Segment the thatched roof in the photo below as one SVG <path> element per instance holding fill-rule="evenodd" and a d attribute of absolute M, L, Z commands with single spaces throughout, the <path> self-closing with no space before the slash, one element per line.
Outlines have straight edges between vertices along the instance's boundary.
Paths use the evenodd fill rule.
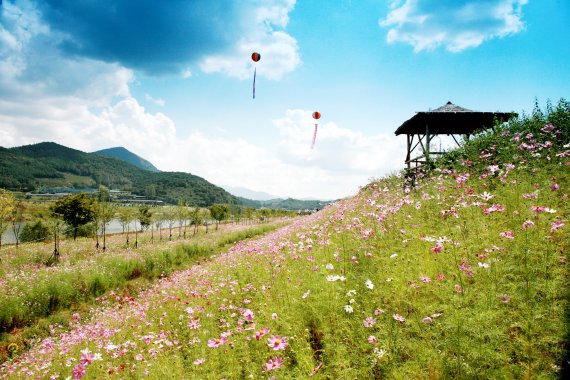
<path fill-rule="evenodd" d="M 424 112 L 418 112 L 412 117 L 399 126 L 395 132 L 396 135 L 405 134 L 426 134 L 426 126 L 429 126 L 429 134 L 471 134 L 475 131 L 493 127 L 495 119 L 506 121 L 510 118 L 517 115 L 516 113 L 494 112 L 481 112 L 469 110 L 456 105 L 448 101 L 447 104 L 433 110 Z"/>

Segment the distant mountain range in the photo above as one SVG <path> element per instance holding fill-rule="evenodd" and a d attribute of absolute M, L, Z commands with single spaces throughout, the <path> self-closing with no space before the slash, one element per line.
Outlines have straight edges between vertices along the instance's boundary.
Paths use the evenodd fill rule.
<path fill-rule="evenodd" d="M 248 197 L 236 196 L 198 176 L 181 172 L 161 172 L 148 161 L 122 147 L 118 147 L 87 153 L 60 145 L 53 142 L 43 142 L 35 144 L 11 148 L 0 147 L 0 187 L 14 191 L 33 192 L 40 188 L 69 188 L 80 189 L 97 188 L 101 185 L 114 189 L 127 191 L 172 204 L 177 204 L 179 200 L 192 206 L 207 206 L 217 203 L 222 203 L 257 208 L 265 207 L 269 208 L 293 210 L 320 209 L 330 202 L 312 200 L 280 199 L 266 193 L 253 191 L 242 188 L 238 193 Z"/>
<path fill-rule="evenodd" d="M 92 152 L 101 155 L 117 158 L 124 161 L 134 165 L 142 169 L 147 170 L 154 172 L 159 172 L 159 170 L 151 163 L 145 159 L 131 152 L 123 147 L 115 147 Z"/>
<path fill-rule="evenodd" d="M 241 187 L 237 187 L 226 185 L 219 185 L 227 191 L 236 196 L 254 200 L 265 201 L 280 198 L 280 197 L 264 192 L 257 191 Z"/>

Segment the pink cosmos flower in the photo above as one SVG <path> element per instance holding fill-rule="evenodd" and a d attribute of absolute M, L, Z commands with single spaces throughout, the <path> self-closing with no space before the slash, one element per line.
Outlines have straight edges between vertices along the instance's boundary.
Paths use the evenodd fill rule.
<path fill-rule="evenodd" d="M 308 292 L 305 292 L 302 296 L 303 299 L 306 299 L 309 295 L 311 291 L 309 290 L 306 291 Z"/>
<path fill-rule="evenodd" d="M 535 223 L 529 220 L 527 220 L 522 224 L 521 229 L 523 229 L 524 230 L 529 228 L 534 227 Z"/>
<path fill-rule="evenodd" d="M 136 360 L 138 361 L 142 361 L 143 359 L 143 355 L 141 354 L 137 354 L 135 357 Z"/>
<path fill-rule="evenodd" d="M 556 128 L 551 124 L 546 124 L 541 130 L 546 133 L 549 132 L 553 131 Z"/>
<path fill-rule="evenodd" d="M 195 365 L 199 365 L 205 362 L 207 360 L 204 358 L 198 358 L 200 359 L 196 359 L 193 363 Z"/>
<path fill-rule="evenodd" d="M 85 366 L 82 364 L 77 364 L 72 370 L 72 376 L 74 380 L 82 379 L 85 376 L 86 372 Z"/>
<path fill-rule="evenodd" d="M 501 237 L 509 239 L 514 239 L 515 237 L 514 233 L 511 231 L 504 231 L 499 234 Z"/>
<path fill-rule="evenodd" d="M 261 330 L 256 332 L 255 335 L 255 339 L 258 340 L 259 340 L 269 332 L 271 330 L 268 328 L 262 328 Z"/>
<path fill-rule="evenodd" d="M 86 349 L 85 349 L 81 351 L 82 355 L 79 361 L 80 361 L 80 363 L 84 365 L 88 365 L 92 363 L 95 357 L 89 350 L 87 347 Z"/>
<path fill-rule="evenodd" d="M 254 314 L 252 310 L 248 309 L 247 309 L 243 311 L 243 315 L 246 321 L 246 322 L 251 323 L 253 322 Z"/>
<path fill-rule="evenodd" d="M 457 293 L 461 293 L 463 292 L 462 288 L 459 284 L 455 284 L 454 287 L 455 292 Z"/>
<path fill-rule="evenodd" d="M 432 249 L 431 247 L 431 252 L 436 253 L 441 253 L 441 252 L 443 248 L 443 244 L 437 242 L 435 246 Z"/>
<path fill-rule="evenodd" d="M 280 368 L 283 364 L 283 358 L 281 357 L 273 357 L 275 358 L 270 358 L 267 363 L 265 363 L 264 373 L 265 372 L 266 372 Z"/>
<path fill-rule="evenodd" d="M 214 348 L 219 347 L 227 342 L 227 337 L 226 337 L 222 335 L 218 338 L 208 340 L 208 344 L 207 342 L 208 347 Z"/>
<path fill-rule="evenodd" d="M 193 319 L 187 323 L 187 327 L 190 329 L 199 329 L 201 326 L 199 319 Z"/>
<path fill-rule="evenodd" d="M 431 278 L 422 276 L 421 275 L 420 280 L 425 283 L 429 283 L 433 280 Z"/>
<path fill-rule="evenodd" d="M 561 220 L 557 220 L 551 224 L 551 228 L 550 231 L 553 232 L 558 229 L 564 226 L 565 225 Z"/>
<path fill-rule="evenodd" d="M 393 314 L 393 319 L 399 322 L 403 323 L 405 322 L 405 318 L 402 316 L 398 314 Z"/>
<path fill-rule="evenodd" d="M 428 316 L 428 317 L 423 318 L 422 321 L 424 323 L 432 323 L 433 321 L 433 319 L 432 318 Z"/>
<path fill-rule="evenodd" d="M 436 276 L 436 277 L 438 280 L 442 280 L 445 279 L 445 275 L 441 273 Z"/>
<path fill-rule="evenodd" d="M 379 309 L 375 309 L 374 314 L 376 316 L 380 315 L 384 313 L 384 310 L 382 309 L 377 308 Z"/>
<path fill-rule="evenodd" d="M 288 337 L 282 337 L 273 335 L 269 338 L 268 339 L 268 346 L 273 349 L 277 351 L 278 350 L 283 350 L 288 347 L 287 338 Z"/>
<path fill-rule="evenodd" d="M 372 335 L 368 337 L 368 342 L 371 344 L 377 344 L 378 342 L 377 338 L 374 336 Z"/>
<path fill-rule="evenodd" d="M 371 327 L 376 324 L 376 320 L 375 319 L 371 317 L 367 317 L 363 322 L 364 326 L 367 327 Z"/>

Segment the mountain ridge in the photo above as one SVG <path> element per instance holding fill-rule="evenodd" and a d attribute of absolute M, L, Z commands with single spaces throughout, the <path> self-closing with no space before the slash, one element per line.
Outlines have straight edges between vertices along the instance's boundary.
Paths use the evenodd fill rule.
<path fill-rule="evenodd" d="M 108 148 L 92 152 L 96 154 L 117 158 L 134 165 L 142 169 L 155 172 L 161 172 L 151 162 L 145 159 L 123 147 L 116 147 Z"/>

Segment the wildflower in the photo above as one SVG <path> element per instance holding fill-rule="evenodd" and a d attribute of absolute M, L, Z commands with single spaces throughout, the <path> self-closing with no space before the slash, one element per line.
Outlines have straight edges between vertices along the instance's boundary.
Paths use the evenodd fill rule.
<path fill-rule="evenodd" d="M 459 284 L 455 284 L 454 287 L 455 292 L 457 293 L 461 293 L 463 292 L 462 288 Z"/>
<path fill-rule="evenodd" d="M 255 334 L 255 338 L 256 340 L 260 340 L 261 338 L 262 337 L 266 335 L 271 330 L 268 328 L 262 328 L 261 330 L 256 332 Z"/>
<path fill-rule="evenodd" d="M 200 359 L 196 359 L 193 363 L 195 365 L 199 365 L 205 362 L 207 360 L 204 358 L 198 358 Z"/>
<path fill-rule="evenodd" d="M 345 305 L 344 308 L 345 312 L 350 314 L 351 313 L 353 312 L 353 307 L 350 305 Z"/>
<path fill-rule="evenodd" d="M 384 313 L 384 310 L 382 309 L 377 308 L 379 309 L 375 309 L 374 314 L 376 316 L 380 315 Z"/>
<path fill-rule="evenodd" d="M 277 313 L 272 313 L 271 317 L 273 320 L 277 320 L 278 318 L 278 317 Z"/>
<path fill-rule="evenodd" d="M 386 350 L 382 349 L 374 348 L 374 352 L 375 356 L 379 359 L 383 357 L 387 352 Z"/>
<path fill-rule="evenodd" d="M 194 329 L 195 330 L 200 328 L 201 326 L 199 319 L 193 319 L 187 323 L 187 327 L 190 329 Z"/>
<path fill-rule="evenodd" d="M 253 322 L 254 314 L 252 310 L 248 309 L 247 309 L 243 311 L 243 315 L 246 321 L 246 322 L 251 323 Z"/>
<path fill-rule="evenodd" d="M 509 296 L 506 294 L 502 294 L 499 296 L 499 300 L 503 303 L 508 303 L 510 300 L 510 296 Z"/>
<path fill-rule="evenodd" d="M 521 196 L 526 199 L 537 199 L 538 197 L 538 191 L 536 191 L 532 193 L 526 193 Z"/>
<path fill-rule="evenodd" d="M 328 270 L 333 270 L 334 268 L 333 264 L 329 263 L 324 267 Z"/>
<path fill-rule="evenodd" d="M 422 276 L 421 275 L 420 280 L 425 283 L 429 283 L 433 280 L 431 278 Z"/>
<path fill-rule="evenodd" d="M 376 324 L 376 320 L 375 319 L 371 317 L 367 317 L 363 322 L 364 326 L 367 327 L 371 327 Z"/>
<path fill-rule="evenodd" d="M 368 342 L 371 344 L 377 344 L 378 342 L 377 338 L 374 336 L 372 335 L 368 337 Z"/>
<path fill-rule="evenodd" d="M 275 358 L 270 358 L 266 364 L 265 362 L 265 367 L 264 372 L 266 372 L 280 368 L 283 364 L 283 358 L 281 357 L 273 357 Z"/>
<path fill-rule="evenodd" d="M 86 365 L 88 365 L 92 363 L 94 359 L 94 355 L 90 353 L 89 349 L 87 348 L 81 351 L 82 355 L 80 359 L 80 363 Z"/>
<path fill-rule="evenodd" d="M 534 227 L 535 223 L 529 220 L 527 220 L 522 224 L 521 229 L 523 229 L 524 230 L 529 228 Z"/>
<path fill-rule="evenodd" d="M 560 189 L 560 186 L 558 184 L 554 183 L 555 184 L 550 185 L 550 189 L 553 191 L 556 191 Z"/>
<path fill-rule="evenodd" d="M 562 220 L 557 220 L 551 224 L 551 228 L 550 231 L 553 232 L 558 229 L 564 226 L 566 224 L 561 221 Z"/>
<path fill-rule="evenodd" d="M 423 318 L 422 321 L 424 323 L 432 323 L 433 321 L 433 319 L 432 318 L 428 316 L 428 317 Z"/>
<path fill-rule="evenodd" d="M 393 319 L 399 322 L 403 323 L 405 322 L 405 318 L 402 316 L 398 314 L 393 314 Z"/>
<path fill-rule="evenodd" d="M 136 360 L 138 361 L 142 361 L 143 359 L 143 355 L 141 354 L 137 354 L 135 357 Z"/>
<path fill-rule="evenodd" d="M 515 236 L 513 232 L 511 231 L 504 231 L 499 234 L 501 237 L 509 239 L 514 239 Z"/>
<path fill-rule="evenodd" d="M 546 133 L 549 132 L 553 131 L 555 127 L 551 124 L 546 124 L 541 130 Z"/>
<path fill-rule="evenodd" d="M 369 289 L 373 289 L 374 287 L 374 285 L 370 279 L 368 279 L 365 284 L 365 286 Z"/>
<path fill-rule="evenodd" d="M 392 278 L 388 278 L 387 277 L 386 282 L 391 282 L 394 280 Z"/>
<path fill-rule="evenodd" d="M 442 280 L 445 279 L 445 275 L 441 273 L 436 276 L 436 277 L 438 280 Z"/>
<path fill-rule="evenodd" d="M 208 344 L 207 342 L 208 347 L 214 348 L 219 347 L 227 342 L 227 337 L 223 335 L 218 338 L 208 340 Z"/>
<path fill-rule="evenodd" d="M 433 248 L 431 248 L 431 252 L 436 253 L 441 253 L 441 252 L 443 248 L 443 244 L 437 242 Z"/>
<path fill-rule="evenodd" d="M 74 380 L 82 379 L 85 375 L 86 373 L 85 366 L 82 364 L 77 364 L 72 370 L 72 376 Z"/>
<path fill-rule="evenodd" d="M 287 338 L 285 337 L 275 336 L 271 336 L 268 340 L 268 346 L 271 348 L 276 351 L 278 350 L 282 350 L 288 347 Z"/>
<path fill-rule="evenodd" d="M 303 299 L 306 299 L 309 295 L 311 291 L 309 290 L 306 291 L 308 292 L 305 292 L 302 296 Z"/>
<path fill-rule="evenodd" d="M 490 264 L 486 263 L 484 263 L 478 262 L 478 266 L 482 268 L 485 268 L 486 269 L 490 267 Z"/>
<path fill-rule="evenodd" d="M 392 259 L 396 258 L 398 255 L 397 253 L 393 253 L 390 257 Z"/>

